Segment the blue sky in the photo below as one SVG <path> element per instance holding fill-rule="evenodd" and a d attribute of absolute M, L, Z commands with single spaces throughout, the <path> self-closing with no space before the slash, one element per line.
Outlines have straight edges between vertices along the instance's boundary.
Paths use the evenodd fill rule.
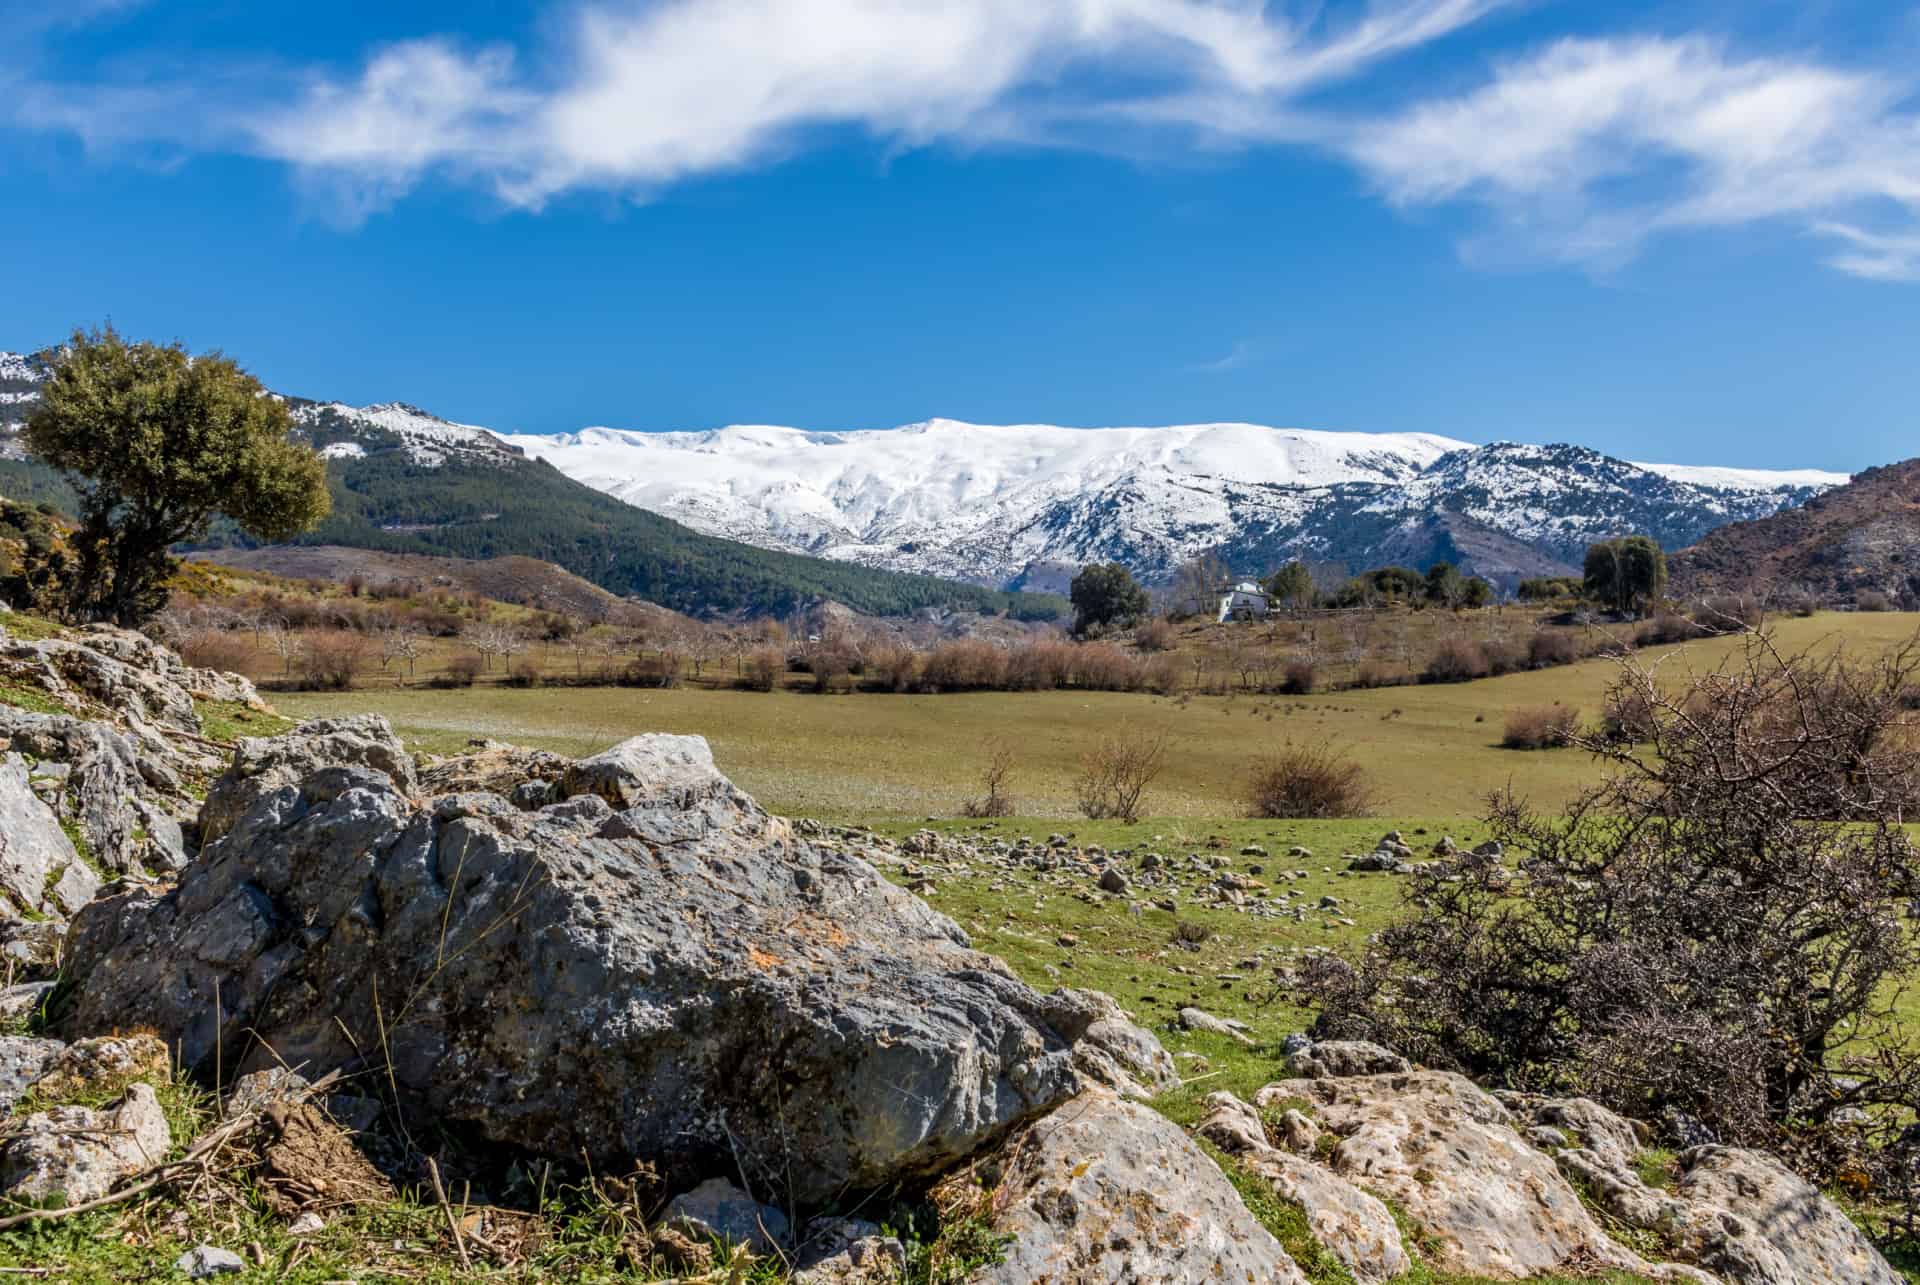
<path fill-rule="evenodd" d="M 357 402 L 405 398 L 452 418 L 513 430 L 700 428 L 738 421 L 869 428 L 941 415 L 978 421 L 1141 424 L 1219 420 L 1586 444 L 1654 461 L 1853 468 L 1920 454 L 1920 6 L 1857 1 L 1625 4 L 1430 0 L 1312 5 L 1219 0 L 616 0 L 395 4 L 0 2 L 11 51 L 0 62 L 0 347 L 34 347 L 107 316 L 132 334 L 225 349 L 281 390 Z"/>

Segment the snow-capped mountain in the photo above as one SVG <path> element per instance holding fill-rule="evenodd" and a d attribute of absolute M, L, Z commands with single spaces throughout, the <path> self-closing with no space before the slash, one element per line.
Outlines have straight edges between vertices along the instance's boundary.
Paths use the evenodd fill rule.
<path fill-rule="evenodd" d="M 1764 516 L 1847 480 L 1846 474 L 1634 464 L 1576 446 L 1474 445 L 1434 435 L 1324 432 L 1241 424 L 1085 429 L 1040 425 L 990 426 L 935 420 L 890 430 L 811 432 L 768 426 L 739 426 L 698 433 L 645 433 L 599 428 L 552 436 L 512 435 L 504 440 L 589 485 L 703 531 L 773 548 L 999 585 L 1050 587 L 1068 569 L 1095 560 L 1121 560 L 1149 579 L 1165 578 L 1187 556 L 1215 549 L 1237 570 L 1258 570 L 1295 555 L 1361 566 L 1453 558 L 1501 581 L 1566 569 L 1594 538 L 1643 531 L 1676 548 L 1727 521 Z"/>
<path fill-rule="evenodd" d="M 1070 428 L 1046 425 L 987 426 L 937 419 L 893 429 L 816 432 L 773 426 L 735 426 L 702 432 L 646 433 L 597 427 L 560 435 L 507 434 L 448 421 L 399 402 L 364 407 L 288 398 L 296 423 L 330 460 L 359 469 L 388 460 L 417 471 L 455 464 L 521 466 L 543 460 L 577 482 L 705 533 L 775 550 L 998 587 L 1054 589 L 1090 561 L 1122 561 L 1147 580 L 1163 580 L 1188 556 L 1218 551 L 1236 572 L 1261 572 L 1293 556 L 1364 567 L 1451 559 L 1499 583 L 1570 570 L 1592 540 L 1639 531 L 1677 549 L 1728 522 L 1765 517 L 1848 481 L 1845 474 L 1630 463 L 1575 445 L 1472 444 L 1434 435 L 1312 431 L 1233 423 L 1150 428 Z M 0 455 L 20 453 L 15 434 L 48 371 L 43 358 L 0 352 Z"/>

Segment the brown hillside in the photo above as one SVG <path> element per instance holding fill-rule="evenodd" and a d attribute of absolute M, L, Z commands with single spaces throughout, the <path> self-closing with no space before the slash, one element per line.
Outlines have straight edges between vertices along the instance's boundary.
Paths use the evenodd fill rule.
<path fill-rule="evenodd" d="M 1767 518 L 1724 525 L 1670 559 L 1674 587 L 1685 595 L 1722 590 L 1804 589 L 1829 602 L 1850 601 L 1863 593 L 1878 593 L 1907 609 L 1920 604 L 1920 458 L 1861 472 L 1850 484 L 1817 496 L 1804 505 Z"/>

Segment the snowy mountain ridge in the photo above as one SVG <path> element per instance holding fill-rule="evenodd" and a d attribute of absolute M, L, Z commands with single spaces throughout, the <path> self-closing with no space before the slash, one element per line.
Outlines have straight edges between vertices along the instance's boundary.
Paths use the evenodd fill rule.
<path fill-rule="evenodd" d="M 742 424 L 703 432 L 646 433 L 600 427 L 556 435 L 509 435 L 503 440 L 589 485 L 707 532 L 768 547 L 1000 585 L 1054 587 L 1065 569 L 1116 558 L 1150 579 L 1164 578 L 1186 556 L 1218 550 L 1237 571 L 1257 571 L 1291 555 L 1362 565 L 1451 557 L 1501 581 L 1566 569 L 1593 539 L 1642 530 L 1674 548 L 1727 521 L 1769 514 L 1847 480 L 1845 474 L 1631 463 L 1576 446 L 1478 445 L 1435 435 L 1337 432 L 1230 423 L 1147 428 L 1071 428 L 1049 425 L 989 426 L 937 419 L 888 430 L 812 431 Z"/>
<path fill-rule="evenodd" d="M 1188 556 L 1217 551 L 1237 573 L 1257 573 L 1293 556 L 1361 567 L 1449 559 L 1500 583 L 1570 570 L 1593 539 L 1638 532 L 1678 549 L 1726 522 L 1766 517 L 1849 480 L 1834 472 L 1632 463 L 1579 446 L 1498 442 L 1483 446 L 1426 433 L 1373 434 L 1217 423 L 1161 427 L 1076 428 L 1042 424 L 986 425 L 937 418 L 892 429 L 818 431 L 759 424 L 659 434 L 600 427 L 553 435 L 503 433 L 443 419 L 402 401 L 363 406 L 289 398 L 294 420 L 327 458 L 344 464 L 391 454 L 418 468 L 544 461 L 578 482 L 702 532 L 770 549 L 999 587 L 1055 589 L 1088 561 L 1119 560 L 1150 581 L 1164 579 Z M 48 369 L 40 358 L 0 351 L 0 457 L 20 455 L 12 432 L 30 409 Z"/>

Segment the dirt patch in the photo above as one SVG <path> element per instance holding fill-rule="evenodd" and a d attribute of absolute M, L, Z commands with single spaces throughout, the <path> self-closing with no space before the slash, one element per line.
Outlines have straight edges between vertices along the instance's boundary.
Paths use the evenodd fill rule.
<path fill-rule="evenodd" d="M 354 1145 L 342 1129 L 313 1104 L 301 1103 L 270 1108 L 265 1116 L 260 1154 L 260 1182 L 270 1206 L 283 1215 L 308 1210 L 322 1210 L 393 1199 L 395 1190 Z"/>

